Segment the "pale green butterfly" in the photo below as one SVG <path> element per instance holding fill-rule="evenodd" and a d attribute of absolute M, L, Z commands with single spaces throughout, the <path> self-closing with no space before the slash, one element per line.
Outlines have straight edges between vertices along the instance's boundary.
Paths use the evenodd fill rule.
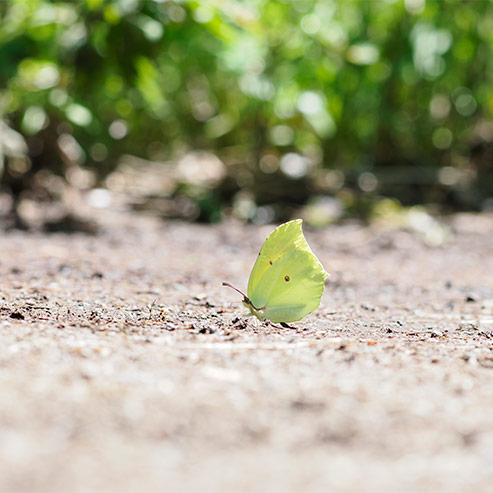
<path fill-rule="evenodd" d="M 302 219 L 297 219 L 281 225 L 270 234 L 264 243 L 250 275 L 248 286 L 248 296 L 229 283 L 223 281 L 223 285 L 233 288 L 244 296 L 243 303 L 250 310 L 251 314 L 262 320 L 269 320 L 276 323 L 280 323 L 298 321 L 312 312 L 319 306 L 325 283 L 329 275 L 311 250 L 302 232 Z"/>

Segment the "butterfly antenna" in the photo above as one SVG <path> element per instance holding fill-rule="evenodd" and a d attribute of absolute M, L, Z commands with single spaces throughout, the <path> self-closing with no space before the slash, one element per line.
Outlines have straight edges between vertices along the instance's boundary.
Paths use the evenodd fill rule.
<path fill-rule="evenodd" d="M 236 291 L 244 297 L 243 302 L 251 306 L 254 310 L 259 311 L 266 309 L 264 308 L 266 307 L 261 308 L 258 308 L 254 306 L 252 302 L 244 293 L 234 286 L 228 282 L 223 281 L 221 285 L 229 287 Z"/>
<path fill-rule="evenodd" d="M 222 285 L 225 286 L 229 287 L 233 289 L 243 296 L 245 300 L 247 300 L 249 301 L 248 297 L 241 291 L 237 288 L 228 282 L 222 282 Z"/>

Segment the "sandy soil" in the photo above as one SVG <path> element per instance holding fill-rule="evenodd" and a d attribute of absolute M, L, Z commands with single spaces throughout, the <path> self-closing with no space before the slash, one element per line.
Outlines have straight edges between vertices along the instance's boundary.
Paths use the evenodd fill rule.
<path fill-rule="evenodd" d="M 0 238 L 0 491 L 5 492 L 280 492 L 429 492 L 490 491 L 493 478 L 493 217 L 460 215 L 450 219 L 451 239 L 440 248 L 428 248 L 419 237 L 408 232 L 367 229 L 356 225 L 334 226 L 322 231 L 305 230 L 307 239 L 331 275 L 320 309 L 290 329 L 265 325 L 244 318 L 238 295 L 220 285 L 224 279 L 244 288 L 257 252 L 272 226 L 257 227 L 228 223 L 213 227 L 109 215 L 100 219 L 104 232 L 97 236 L 3 232 Z"/>

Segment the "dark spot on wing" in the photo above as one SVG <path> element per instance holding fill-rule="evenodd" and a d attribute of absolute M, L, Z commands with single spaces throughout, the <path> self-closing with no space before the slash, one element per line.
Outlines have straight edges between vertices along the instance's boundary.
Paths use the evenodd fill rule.
<path fill-rule="evenodd" d="M 273 263 L 272 259 L 271 261 L 270 259 L 269 264 L 272 265 Z"/>
<path fill-rule="evenodd" d="M 290 278 L 287 274 L 284 278 L 286 282 L 289 282 L 290 280 Z"/>

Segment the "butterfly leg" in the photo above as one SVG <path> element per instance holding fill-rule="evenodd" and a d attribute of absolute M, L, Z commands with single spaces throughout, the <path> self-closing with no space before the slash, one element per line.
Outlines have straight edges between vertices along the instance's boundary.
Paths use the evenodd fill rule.
<path fill-rule="evenodd" d="M 280 322 L 280 324 L 282 327 L 296 330 L 296 327 L 294 327 L 284 322 Z"/>
<path fill-rule="evenodd" d="M 275 328 L 279 328 L 279 325 L 282 327 L 294 330 L 296 330 L 296 327 L 294 327 L 284 322 L 280 322 L 278 325 L 268 320 L 267 319 L 264 323 L 267 325 L 269 325 Z"/>

